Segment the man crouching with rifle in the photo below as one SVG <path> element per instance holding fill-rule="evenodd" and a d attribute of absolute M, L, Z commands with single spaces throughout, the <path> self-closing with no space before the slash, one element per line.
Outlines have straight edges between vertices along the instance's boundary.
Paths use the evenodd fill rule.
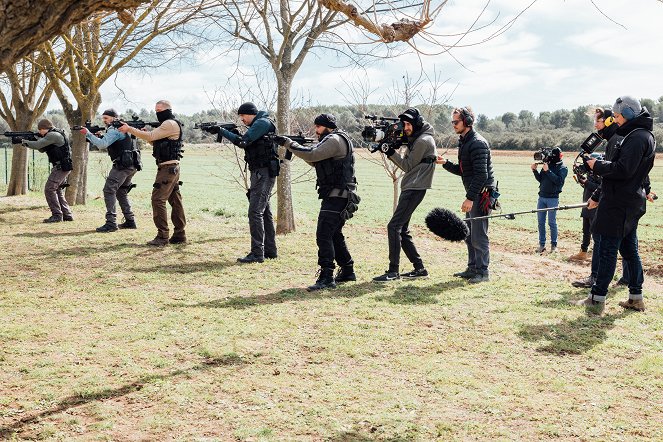
<path fill-rule="evenodd" d="M 357 184 L 355 176 L 353 146 L 347 134 L 337 128 L 335 116 L 323 113 L 314 119 L 315 130 L 320 142 L 312 147 L 305 147 L 284 136 L 276 136 L 274 141 L 316 168 L 317 179 L 316 185 L 321 203 L 316 234 L 316 242 L 318 246 L 318 263 L 320 267 L 319 275 L 315 284 L 308 287 L 309 291 L 336 287 L 336 283 L 357 280 L 353 268 L 353 260 L 348 250 L 342 230 L 345 223 L 358 208 L 359 198 L 355 192 Z M 334 261 L 341 267 L 335 278 L 333 274 L 335 266 Z"/>

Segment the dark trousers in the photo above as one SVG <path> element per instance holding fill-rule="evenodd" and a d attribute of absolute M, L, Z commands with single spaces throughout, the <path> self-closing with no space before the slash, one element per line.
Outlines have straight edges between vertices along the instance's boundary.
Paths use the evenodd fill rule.
<path fill-rule="evenodd" d="M 158 166 L 157 173 L 151 199 L 152 203 L 153 215 L 154 223 L 158 230 L 157 236 L 165 239 L 169 238 L 169 232 L 168 217 L 166 201 L 171 205 L 171 219 L 174 226 L 174 230 L 173 237 L 181 238 L 185 236 L 185 230 L 186 220 L 183 207 L 181 194 L 179 188 L 180 166 L 177 164 Z"/>
<path fill-rule="evenodd" d="M 596 279 L 600 263 L 601 237 L 602 235 L 592 234 L 592 238 L 594 242 L 594 245 L 592 253 L 591 270 L 591 277 Z M 622 257 L 622 278 L 628 282 L 630 278 L 629 268 L 630 268 L 629 264 L 624 255 L 620 253 Z M 637 242 L 637 236 L 636 239 Z"/>
<path fill-rule="evenodd" d="M 638 251 L 637 228 L 635 228 L 624 237 L 624 238 L 600 235 L 600 261 L 596 280 L 591 290 L 592 299 L 601 302 L 605 302 L 610 282 L 612 281 L 615 272 L 617 260 L 617 252 L 621 254 L 628 268 L 629 279 L 628 283 L 629 291 L 629 299 L 637 300 L 642 298 L 642 286 L 644 279 L 642 267 Z"/>
<path fill-rule="evenodd" d="M 251 239 L 251 253 L 255 256 L 260 257 L 277 255 L 276 238 L 274 223 L 269 201 L 277 177 L 269 177 L 268 168 L 260 168 L 252 171 L 251 170 L 249 196 L 249 204 L 248 215 Z"/>
<path fill-rule="evenodd" d="M 468 261 L 467 268 L 475 270 L 478 274 L 487 275 L 490 258 L 488 231 L 488 219 L 482 219 L 484 220 L 470 221 L 468 225 L 470 233 L 465 241 L 468 249 Z M 471 211 L 466 214 L 466 218 L 485 216 L 480 207 L 478 201 L 474 201 Z"/>
<path fill-rule="evenodd" d="M 587 252 L 592 237 L 591 232 L 591 225 L 592 219 L 588 217 L 582 217 L 583 223 L 583 236 L 581 246 L 581 251 Z"/>
<path fill-rule="evenodd" d="M 128 196 L 129 189 L 132 184 L 132 179 L 136 172 L 135 168 L 118 169 L 114 164 L 110 171 L 103 189 L 104 199 L 107 211 L 106 216 L 106 223 L 116 225 L 116 201 L 118 201 L 126 221 L 134 221 L 134 215 L 131 209 L 131 205 Z"/>
<path fill-rule="evenodd" d="M 340 266 L 352 265 L 353 261 L 346 244 L 342 230 L 345 224 L 345 220 L 341 218 L 340 213 L 347 205 L 348 198 L 330 197 L 322 200 L 318 221 L 316 233 L 316 241 L 318 248 L 318 263 L 321 268 L 335 268 L 334 261 Z"/>
<path fill-rule="evenodd" d="M 68 203 L 66 200 L 62 186 L 65 182 L 71 171 L 62 171 L 59 165 L 53 167 L 46 182 L 44 190 L 46 200 L 52 215 L 61 219 L 65 216 L 67 217 L 71 217 L 72 213 Z"/>
<path fill-rule="evenodd" d="M 401 192 L 396 209 L 387 227 L 388 231 L 389 257 L 390 262 L 389 267 L 389 272 L 399 272 L 400 264 L 400 252 L 402 248 L 410 262 L 413 264 L 415 269 L 424 269 L 423 263 L 412 240 L 409 229 L 409 223 L 413 213 L 424 198 L 426 190 L 406 190 Z"/>

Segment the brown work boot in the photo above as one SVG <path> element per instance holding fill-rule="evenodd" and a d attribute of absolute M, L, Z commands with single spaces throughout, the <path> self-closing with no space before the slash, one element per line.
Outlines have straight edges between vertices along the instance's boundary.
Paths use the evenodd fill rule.
<path fill-rule="evenodd" d="M 595 278 L 594 277 L 590 275 L 589 277 L 583 278 L 579 280 L 573 281 L 572 284 L 573 287 L 584 288 L 591 288 L 595 282 Z"/>
<path fill-rule="evenodd" d="M 622 307 L 626 309 L 630 309 L 638 311 L 643 312 L 645 311 L 645 307 L 644 302 L 642 299 L 635 300 L 631 299 L 628 299 L 624 301 L 620 301 L 618 304 Z"/>
<path fill-rule="evenodd" d="M 147 245 L 154 246 L 162 247 L 167 245 L 169 242 L 168 238 L 162 238 L 158 236 L 152 240 L 148 242 L 147 241 Z"/>
<path fill-rule="evenodd" d="M 574 305 L 582 307 L 585 307 L 586 313 L 598 316 L 603 316 L 605 307 L 605 303 L 603 302 L 594 301 L 591 296 L 578 301 L 573 302 Z"/>
<path fill-rule="evenodd" d="M 571 261 L 580 262 L 591 259 L 591 255 L 587 252 L 581 250 L 581 251 L 569 257 L 568 260 Z"/>

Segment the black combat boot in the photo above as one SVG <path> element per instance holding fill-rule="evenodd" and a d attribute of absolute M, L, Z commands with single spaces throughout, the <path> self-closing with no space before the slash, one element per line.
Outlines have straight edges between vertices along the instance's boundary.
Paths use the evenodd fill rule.
<path fill-rule="evenodd" d="M 114 232 L 118 230 L 118 225 L 114 224 L 108 222 L 103 225 L 97 228 L 96 227 L 96 232 L 104 233 L 113 232 Z"/>
<path fill-rule="evenodd" d="M 126 220 L 122 223 L 118 225 L 119 229 L 137 229 L 137 224 L 136 226 L 135 220 L 131 219 L 133 220 Z"/>
<path fill-rule="evenodd" d="M 334 280 L 333 272 L 334 268 L 321 268 L 319 272 L 319 276 L 315 284 L 307 288 L 308 291 L 313 291 L 328 288 L 335 288 L 336 284 Z"/>
<path fill-rule="evenodd" d="M 356 276 L 353 268 L 353 264 L 348 264 L 350 265 L 341 266 L 338 271 L 334 279 L 336 283 L 339 283 L 351 281 L 356 281 Z"/>
<path fill-rule="evenodd" d="M 63 218 L 59 216 L 55 215 L 52 215 L 52 216 L 48 218 L 43 220 L 44 223 L 51 223 L 62 222 L 63 220 Z"/>

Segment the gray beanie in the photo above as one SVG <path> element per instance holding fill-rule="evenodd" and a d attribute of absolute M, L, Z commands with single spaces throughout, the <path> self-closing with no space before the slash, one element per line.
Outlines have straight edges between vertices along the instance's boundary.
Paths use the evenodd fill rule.
<path fill-rule="evenodd" d="M 617 113 L 622 115 L 626 120 L 630 120 L 634 118 L 642 112 L 642 106 L 638 100 L 631 96 L 620 96 L 616 101 L 612 109 L 613 113 Z"/>

